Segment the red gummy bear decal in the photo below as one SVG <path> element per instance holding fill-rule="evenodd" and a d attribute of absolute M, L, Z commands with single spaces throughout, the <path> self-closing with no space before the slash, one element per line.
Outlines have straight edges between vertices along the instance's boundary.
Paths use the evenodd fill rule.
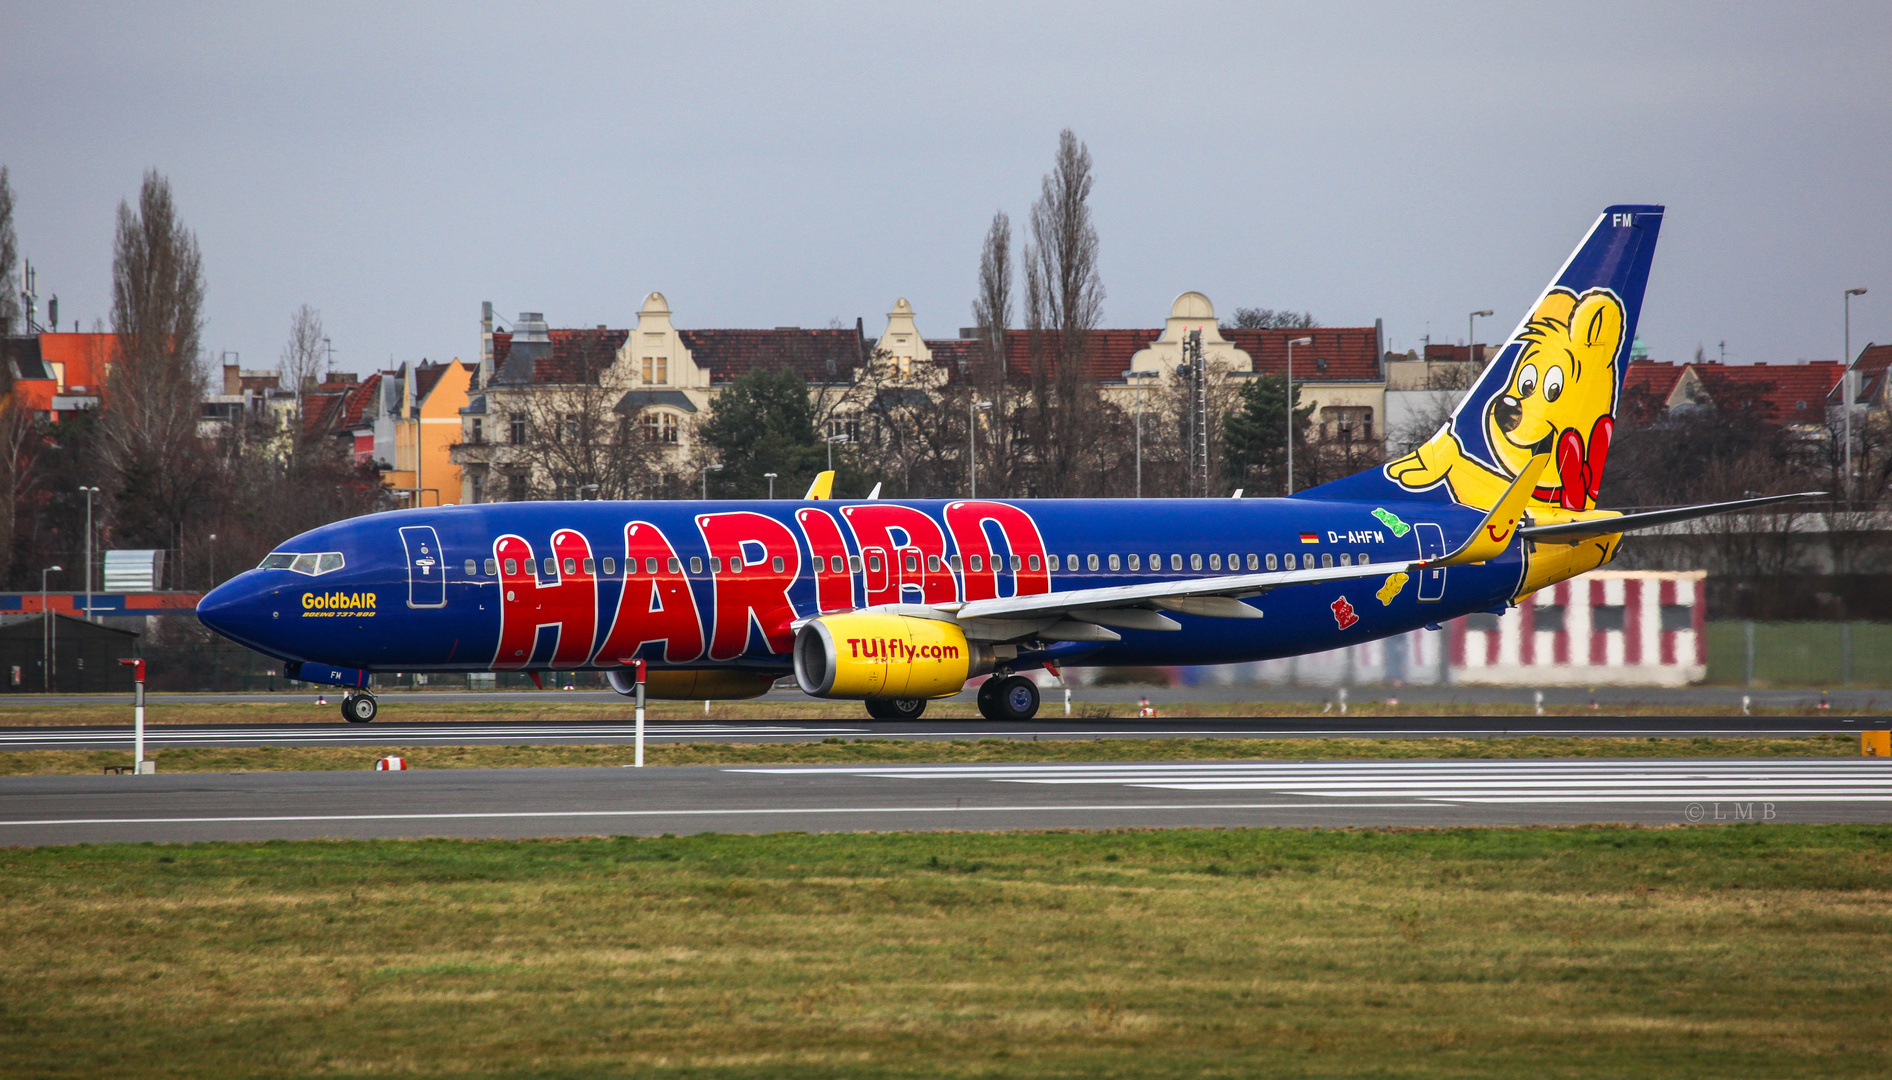
<path fill-rule="evenodd" d="M 1344 630 L 1360 620 L 1346 597 L 1342 596 L 1330 605 L 1339 629 Z"/>

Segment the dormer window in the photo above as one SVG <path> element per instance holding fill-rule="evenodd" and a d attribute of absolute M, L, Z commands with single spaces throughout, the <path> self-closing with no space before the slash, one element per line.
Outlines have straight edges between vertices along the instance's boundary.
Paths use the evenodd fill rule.
<path fill-rule="evenodd" d="M 644 356 L 642 362 L 642 382 L 646 385 L 655 385 L 668 384 L 668 356 Z"/>

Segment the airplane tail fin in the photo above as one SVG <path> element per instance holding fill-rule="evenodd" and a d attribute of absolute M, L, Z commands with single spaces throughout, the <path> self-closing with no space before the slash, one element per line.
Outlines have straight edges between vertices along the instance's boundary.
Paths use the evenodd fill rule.
<path fill-rule="evenodd" d="M 1527 507 L 1539 510 L 1585 510 L 1595 507 L 1664 207 L 1644 204 L 1607 207 L 1484 369 L 1444 426 L 1420 447 L 1378 469 L 1305 491 L 1300 497 L 1339 499 L 1419 499 L 1455 502 L 1489 511 L 1536 455 L 1550 454 L 1550 464 L 1533 488 Z"/>

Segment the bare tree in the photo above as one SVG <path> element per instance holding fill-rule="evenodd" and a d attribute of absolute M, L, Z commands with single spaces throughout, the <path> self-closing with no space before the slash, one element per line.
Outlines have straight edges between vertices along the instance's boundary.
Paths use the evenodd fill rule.
<path fill-rule="evenodd" d="M 112 499 L 116 530 L 126 541 L 176 549 L 185 517 L 213 491 L 216 458 L 202 453 L 196 426 L 206 378 L 198 362 L 204 290 L 200 252 L 194 235 L 179 222 L 168 181 L 153 170 L 145 175 L 136 209 L 122 202 L 119 208 L 114 253 L 112 321 L 116 337 L 116 361 L 111 367 L 102 417 L 102 455 L 116 474 Z"/>
<path fill-rule="evenodd" d="M 616 360 L 616 351 L 599 331 L 580 331 L 568 345 L 569 358 L 574 368 L 568 382 L 528 395 L 523 403 L 528 433 L 517 460 L 527 466 L 527 492 L 532 499 L 633 499 L 645 494 L 662 461 L 663 451 L 680 437 L 679 428 L 656 423 L 647 426 L 635 411 L 620 413 L 617 408 L 625 391 L 607 376 Z"/>
<path fill-rule="evenodd" d="M 1011 492 L 1018 464 L 1015 444 L 1010 436 L 1016 405 L 1009 378 L 1008 335 L 1014 315 L 1011 225 L 1007 213 L 996 211 L 982 246 L 978 290 L 973 309 L 983 354 L 978 367 L 968 373 L 975 396 L 966 402 L 987 401 L 992 403 L 978 449 L 978 470 L 992 492 Z"/>
<path fill-rule="evenodd" d="M 1446 363 L 1428 366 L 1427 383 L 1422 397 L 1409 397 L 1407 411 L 1395 422 L 1389 415 L 1387 436 L 1388 452 L 1395 456 L 1406 454 L 1428 440 L 1450 420 L 1459 403 L 1470 389 L 1479 373 L 1471 364 Z"/>
<path fill-rule="evenodd" d="M 1061 132 L 1053 170 L 1043 178 L 1040 197 L 1033 205 L 1030 217 L 1031 240 L 1024 252 L 1027 327 L 1031 334 L 1033 381 L 1033 438 L 1038 467 L 1039 494 L 1047 496 L 1076 495 L 1101 477 L 1083 475 L 1077 468 L 1083 450 L 1085 427 L 1101 398 L 1084 367 L 1090 333 L 1099 325 L 1105 292 L 1098 269 L 1099 242 L 1087 202 L 1094 182 L 1089 151 L 1067 128 Z"/>
<path fill-rule="evenodd" d="M 320 381 L 322 354 L 325 333 L 320 311 L 304 302 L 292 315 L 289 337 L 280 355 L 278 369 L 282 387 L 300 396 L 307 387 Z"/>
<path fill-rule="evenodd" d="M 20 316 L 19 300 L 13 281 L 18 261 L 17 236 L 13 221 L 13 196 L 7 167 L 0 165 L 0 335 L 12 333 L 14 320 Z"/>
<path fill-rule="evenodd" d="M 1291 310 L 1248 307 L 1236 307 L 1232 319 L 1223 325 L 1230 328 L 1247 330 L 1264 329 L 1293 329 L 1316 328 L 1322 324 L 1308 312 L 1295 312 Z"/>

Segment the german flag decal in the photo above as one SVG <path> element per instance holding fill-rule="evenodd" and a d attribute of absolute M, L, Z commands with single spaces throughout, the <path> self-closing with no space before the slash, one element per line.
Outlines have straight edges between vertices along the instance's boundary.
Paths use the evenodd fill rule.
<path fill-rule="evenodd" d="M 1300 532 L 1300 541 L 1305 544 L 1315 544 L 1319 543 L 1319 538 L 1317 533 L 1311 532 Z"/>

